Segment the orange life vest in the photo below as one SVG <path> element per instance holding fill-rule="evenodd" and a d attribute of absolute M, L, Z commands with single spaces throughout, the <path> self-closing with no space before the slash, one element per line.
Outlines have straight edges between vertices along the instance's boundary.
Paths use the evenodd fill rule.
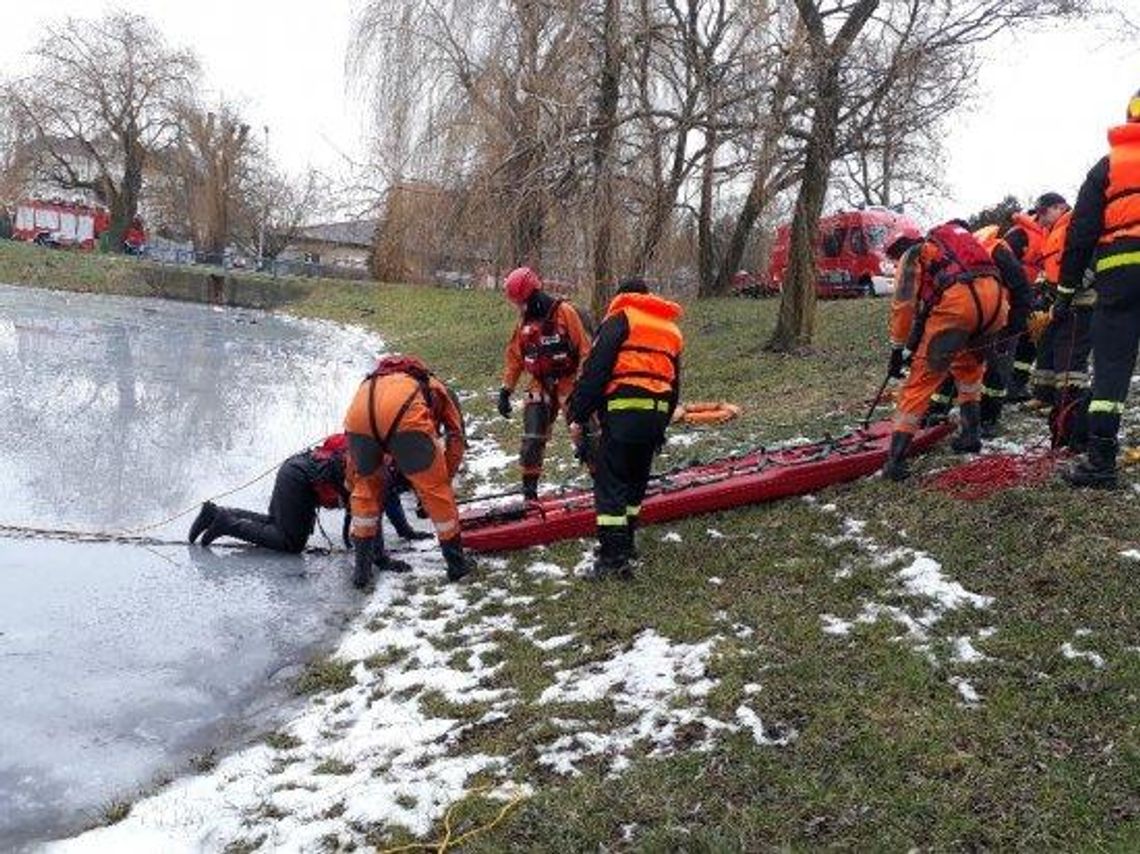
<path fill-rule="evenodd" d="M 1056 285 L 1060 282 L 1061 270 L 1061 262 L 1069 225 L 1071 220 L 1072 212 L 1068 211 L 1054 223 L 1043 245 L 1041 262 L 1043 275 L 1047 283 L 1051 285 Z"/>
<path fill-rule="evenodd" d="M 1109 130 L 1109 173 L 1102 233 L 1098 243 L 1105 245 L 1124 238 L 1140 238 L 1140 123 L 1129 123 Z"/>
<path fill-rule="evenodd" d="M 1010 231 L 1019 226 L 1025 233 L 1027 238 L 1027 245 L 1021 261 L 1027 279 L 1032 286 L 1036 282 L 1041 272 L 1041 261 L 1044 242 L 1048 233 L 1044 227 L 1033 218 L 1020 211 L 1013 214 L 1012 219 L 1014 224 Z"/>
<path fill-rule="evenodd" d="M 682 315 L 680 305 L 651 294 L 625 293 L 619 295 L 610 303 L 605 319 L 624 313 L 629 325 L 629 334 L 619 349 L 605 393 L 610 396 L 619 386 L 631 386 L 642 389 L 653 396 L 665 396 L 673 393 L 677 380 L 677 363 L 683 348 L 683 337 L 675 321 Z"/>

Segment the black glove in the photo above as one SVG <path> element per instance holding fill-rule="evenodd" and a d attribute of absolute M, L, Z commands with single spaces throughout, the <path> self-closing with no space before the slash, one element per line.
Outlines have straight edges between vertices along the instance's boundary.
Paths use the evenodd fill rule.
<path fill-rule="evenodd" d="M 1051 310 L 1051 320 L 1055 323 L 1063 323 L 1070 317 L 1071 313 L 1072 293 L 1058 293 Z"/>
<path fill-rule="evenodd" d="M 504 387 L 499 390 L 498 402 L 497 406 L 499 414 L 505 418 L 509 418 L 512 410 L 510 401 L 511 391 Z"/>
<path fill-rule="evenodd" d="M 903 377 L 903 370 L 907 361 L 904 354 L 904 348 L 900 347 L 892 347 L 888 368 L 888 377 L 898 379 Z"/>

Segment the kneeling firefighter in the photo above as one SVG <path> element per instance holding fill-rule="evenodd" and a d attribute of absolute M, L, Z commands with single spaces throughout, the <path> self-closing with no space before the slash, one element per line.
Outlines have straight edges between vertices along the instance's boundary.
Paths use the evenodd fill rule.
<path fill-rule="evenodd" d="M 986 354 L 993 339 L 1006 325 L 1009 304 L 991 255 L 960 222 L 950 222 L 932 229 L 922 241 L 910 247 L 901 257 L 891 319 L 892 348 L 888 374 L 900 379 L 908 360 L 912 366 L 899 397 L 889 455 L 883 474 L 894 481 L 907 477 L 906 455 L 929 405 L 931 395 L 949 374 L 956 381 L 961 427 L 951 446 L 959 453 L 980 451 L 980 399 Z"/>
<path fill-rule="evenodd" d="M 519 320 L 506 347 L 504 372 L 498 402 L 498 411 L 505 419 L 511 415 L 510 397 L 523 371 L 531 376 L 523 412 L 523 435 L 520 452 L 523 496 L 529 500 L 536 499 L 547 444 L 560 409 L 571 392 L 581 364 L 590 355 L 590 339 L 581 316 L 573 304 L 545 293 L 540 277 L 531 268 L 523 267 L 510 272 L 505 281 L 506 296 L 519 310 Z M 584 458 L 584 443 L 579 443 L 578 456 Z"/>
<path fill-rule="evenodd" d="M 390 459 L 400 474 L 407 479 L 433 523 L 447 564 L 447 577 L 454 582 L 474 569 L 462 549 L 458 509 L 451 481 L 463 459 L 466 443 L 463 419 L 456 396 L 416 358 L 407 355 L 393 355 L 382 358 L 357 390 L 344 421 L 348 436 L 352 521 L 350 531 L 356 553 L 353 585 L 363 589 L 372 585 L 373 564 L 385 564 L 382 539 L 378 539 L 380 511 L 387 484 L 386 459 Z"/>
<path fill-rule="evenodd" d="M 601 419 L 601 438 L 594 476 L 594 496 L 599 547 L 593 571 L 594 579 L 613 572 L 624 578 L 632 577 L 631 560 L 636 557 L 635 537 L 642 501 L 648 484 L 653 456 L 664 444 L 666 431 L 678 402 L 683 337 L 676 323 L 682 312 L 680 305 L 651 294 L 641 278 L 624 281 L 607 311 L 569 403 L 568 416 L 575 433 L 596 414 Z"/>
<path fill-rule="evenodd" d="M 220 537 L 227 536 L 277 551 L 300 554 L 313 531 L 318 508 L 331 509 L 348 506 L 350 488 L 346 483 L 346 460 L 347 438 L 342 432 L 328 437 L 318 446 L 292 456 L 283 463 L 278 470 L 267 514 L 236 508 L 218 506 L 206 501 L 189 529 L 188 541 L 193 544 L 201 535 L 201 544 L 207 547 Z M 402 539 L 418 539 L 424 536 L 409 525 L 400 502 L 398 490 L 393 488 L 387 497 L 385 513 Z M 399 561 L 392 561 L 392 570 L 405 571 L 411 568 Z"/>

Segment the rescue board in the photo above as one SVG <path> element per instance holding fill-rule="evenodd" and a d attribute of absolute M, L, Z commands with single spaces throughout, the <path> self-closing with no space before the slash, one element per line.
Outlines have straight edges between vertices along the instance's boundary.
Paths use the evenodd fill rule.
<path fill-rule="evenodd" d="M 639 517 L 647 525 L 815 492 L 825 487 L 862 478 L 878 471 L 886 461 L 892 429 L 891 421 L 882 421 L 836 438 L 772 450 L 758 449 L 711 462 L 679 468 L 655 476 L 650 482 Z M 595 521 L 592 491 L 580 490 L 542 496 L 538 501 L 489 504 L 470 508 L 461 514 L 463 545 L 476 552 L 505 551 L 594 535 Z M 921 430 L 913 439 L 911 455 L 927 450 L 954 430 L 954 424 L 941 424 Z"/>

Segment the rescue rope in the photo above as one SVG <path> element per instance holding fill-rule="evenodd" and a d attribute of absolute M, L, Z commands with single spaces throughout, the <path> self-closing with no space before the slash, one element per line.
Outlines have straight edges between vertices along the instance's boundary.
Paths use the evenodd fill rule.
<path fill-rule="evenodd" d="M 1019 454 L 1006 453 L 980 456 L 976 459 L 928 477 L 925 485 L 943 492 L 956 499 L 973 501 L 985 499 L 1003 490 L 1024 485 L 1037 485 L 1049 479 L 1062 455 L 1051 450 L 1035 450 L 1027 449 L 1025 453 Z"/>
<path fill-rule="evenodd" d="M 411 851 L 430 851 L 443 854 L 468 842 L 472 839 L 495 828 L 506 818 L 508 814 L 526 799 L 527 795 L 520 791 L 508 803 L 504 805 L 495 818 L 489 822 L 464 833 L 453 839 L 453 813 L 464 801 L 458 801 L 452 804 L 444 814 L 444 835 L 438 842 L 426 843 L 420 842 L 407 844 L 380 850 L 377 854 L 400 854 Z M 489 784 L 470 791 L 469 795 L 483 794 L 494 787 Z"/>

